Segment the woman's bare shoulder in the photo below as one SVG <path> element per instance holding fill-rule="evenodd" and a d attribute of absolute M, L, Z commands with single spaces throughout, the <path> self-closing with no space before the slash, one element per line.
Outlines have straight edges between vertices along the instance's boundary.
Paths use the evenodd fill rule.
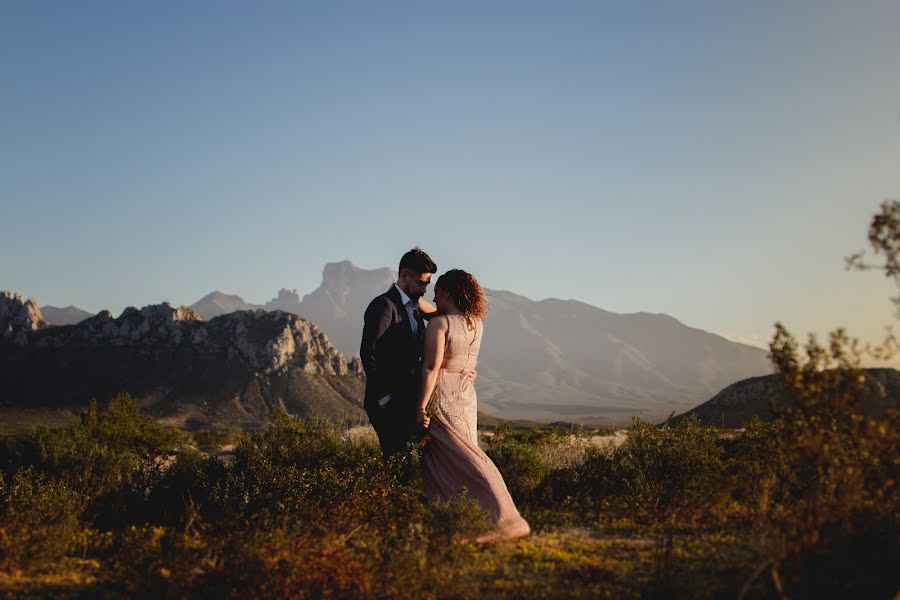
<path fill-rule="evenodd" d="M 441 315 L 440 317 L 434 318 L 428 323 L 427 327 L 427 331 L 446 332 L 449 328 L 449 323 L 447 316 L 448 315 Z"/>

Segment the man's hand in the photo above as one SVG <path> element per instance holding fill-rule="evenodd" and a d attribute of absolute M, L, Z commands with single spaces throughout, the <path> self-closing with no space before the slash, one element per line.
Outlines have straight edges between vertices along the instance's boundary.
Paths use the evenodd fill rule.
<path fill-rule="evenodd" d="M 437 307 L 433 304 L 424 299 L 424 297 L 420 297 L 418 301 L 418 308 L 424 320 L 428 321 L 432 318 L 438 315 Z"/>

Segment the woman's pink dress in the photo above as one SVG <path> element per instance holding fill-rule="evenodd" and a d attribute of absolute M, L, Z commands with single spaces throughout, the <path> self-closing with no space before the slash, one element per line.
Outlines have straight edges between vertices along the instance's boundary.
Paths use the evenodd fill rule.
<path fill-rule="evenodd" d="M 527 535 L 530 531 L 529 525 L 520 515 L 496 466 L 478 446 L 477 428 L 477 400 L 476 393 L 468 372 L 475 369 L 483 332 L 483 322 L 475 321 L 475 339 L 470 343 L 468 339 L 466 318 L 461 315 L 445 315 L 449 325 L 443 361 L 429 408 L 431 416 L 429 431 L 431 439 L 422 451 L 422 470 L 425 487 L 429 495 L 448 500 L 458 495 L 465 487 L 469 498 L 475 499 L 487 513 L 494 528 L 494 538 L 510 539 Z"/>

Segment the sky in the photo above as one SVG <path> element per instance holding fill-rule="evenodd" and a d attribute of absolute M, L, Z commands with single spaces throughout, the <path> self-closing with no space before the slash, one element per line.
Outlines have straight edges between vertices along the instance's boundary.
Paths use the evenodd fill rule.
<path fill-rule="evenodd" d="M 863 340 L 877 341 L 895 320 L 889 298 L 897 289 L 878 272 L 846 272 L 843 257 L 867 247 L 867 226 L 882 201 L 900 195 L 900 1 L 465 2 L 67 1 L 0 0 L 0 287 L 33 298 L 40 304 L 113 311 L 165 301 L 188 305 L 215 289 L 262 304 L 284 287 L 308 293 L 319 285 L 324 264 L 346 259 L 363 268 L 393 267 L 412 245 L 426 248 L 440 267 L 469 269 L 487 287 L 540 298 L 575 298 L 610 311 L 666 313 L 691 326 L 764 347 L 779 320 L 799 337 L 842 327 Z"/>

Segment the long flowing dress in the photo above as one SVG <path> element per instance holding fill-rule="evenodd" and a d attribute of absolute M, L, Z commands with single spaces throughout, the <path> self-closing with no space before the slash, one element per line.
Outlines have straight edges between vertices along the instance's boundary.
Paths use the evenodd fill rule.
<path fill-rule="evenodd" d="M 448 500 L 458 495 L 465 487 L 469 498 L 475 499 L 487 513 L 493 529 L 492 539 L 510 539 L 527 535 L 530 531 L 529 525 L 520 515 L 496 466 L 478 446 L 477 429 L 477 396 L 468 372 L 475 369 L 483 332 L 482 321 L 475 321 L 475 338 L 469 343 L 466 318 L 461 315 L 446 315 L 449 327 L 446 337 L 445 352 L 430 405 L 429 441 L 422 451 L 422 472 L 424 485 L 429 495 Z"/>

